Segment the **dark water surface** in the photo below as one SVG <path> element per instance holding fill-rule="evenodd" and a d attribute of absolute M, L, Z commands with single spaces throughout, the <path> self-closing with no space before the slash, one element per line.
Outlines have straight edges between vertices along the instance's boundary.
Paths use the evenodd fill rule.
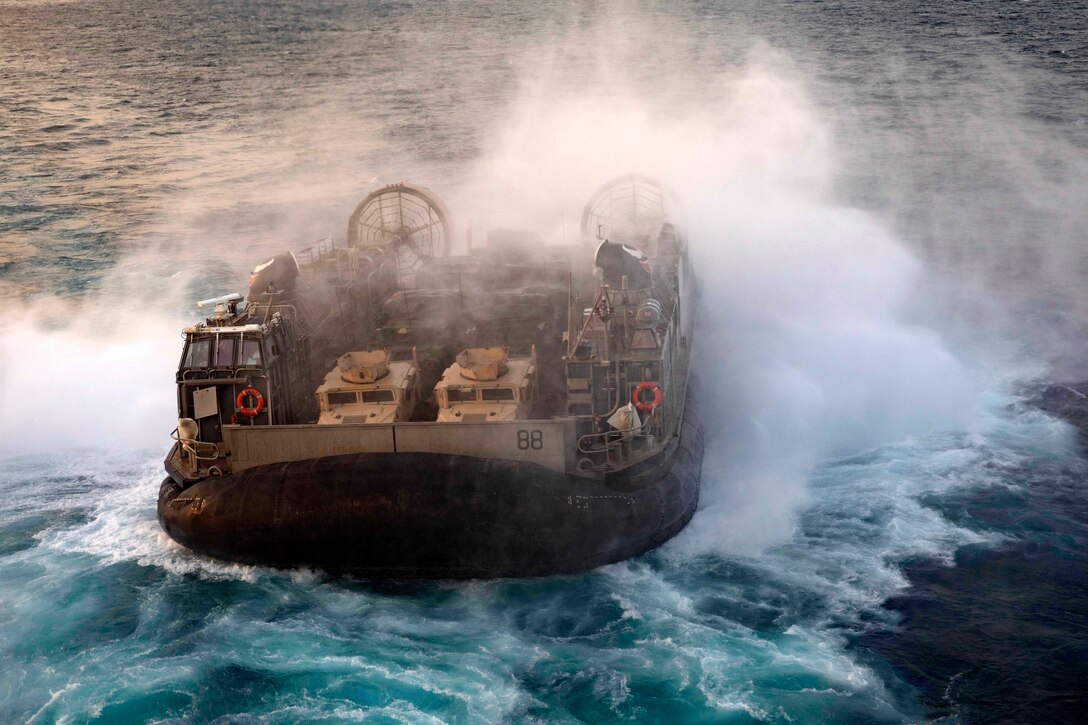
<path fill-rule="evenodd" d="M 0 297 L 8 311 L 0 332 L 0 722 L 342 721 L 957 722 L 1081 722 L 1088 698 L 1088 460 L 1073 429 L 1025 403 L 1024 382 L 1087 374 L 1088 3 L 1080 2 L 743 2 L 503 4 L 499 3 L 0 1 Z M 235 288 L 260 256 L 341 233 L 351 206 L 375 185 L 409 177 L 441 192 L 465 229 L 498 204 L 525 205 L 558 229 L 578 217 L 576 201 L 602 181 L 591 145 L 631 137 L 630 163 L 661 170 L 692 203 L 704 243 L 743 239 L 729 219 L 744 215 L 715 171 L 777 199 L 803 198 L 792 212 L 818 207 L 832 230 L 853 230 L 861 213 L 895 244 L 859 240 L 840 261 L 833 252 L 792 266 L 811 228 L 800 223 L 797 244 L 767 253 L 767 297 L 809 288 L 833 319 L 772 311 L 766 347 L 783 347 L 775 379 L 805 380 L 760 406 L 723 371 L 747 364 L 744 349 L 704 355 L 699 375 L 728 400 L 706 425 L 718 449 L 731 452 L 725 432 L 749 428 L 804 461 L 800 486 L 790 488 L 770 464 L 739 484 L 728 458 L 709 457 L 699 525 L 654 554 L 582 575 L 534 581 L 379 584 L 207 562 L 175 546 L 159 532 L 153 509 L 170 422 L 179 325 L 196 317 L 191 300 Z M 916 417 L 891 387 L 870 387 L 918 348 L 970 371 L 977 387 L 968 418 Z M 855 320 L 854 308 L 882 308 L 881 296 L 850 298 L 849 262 L 872 249 L 870 275 L 913 290 L 901 309 Z M 744 288 L 742 258 L 700 265 L 711 292 L 702 349 L 715 351 L 742 331 L 716 325 L 717 288 Z M 865 346 L 841 343 L 843 331 L 874 328 L 904 344 L 855 368 Z M 748 529 L 780 530 L 765 547 L 745 548 Z M 784 516 L 733 516 L 751 498 Z M 820 344 L 790 346 L 792 331 L 812 329 Z M 790 414 L 797 399 L 821 401 L 809 418 Z M 852 371 L 838 383 L 823 363 Z M 843 431 L 825 445 L 823 427 Z"/>

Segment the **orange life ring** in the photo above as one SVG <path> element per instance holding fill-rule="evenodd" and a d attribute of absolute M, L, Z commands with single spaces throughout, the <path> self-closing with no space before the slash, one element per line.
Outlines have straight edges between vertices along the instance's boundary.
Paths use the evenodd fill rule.
<path fill-rule="evenodd" d="M 255 417 L 263 410 L 264 404 L 264 399 L 261 393 L 252 387 L 248 387 L 240 392 L 236 399 L 236 405 L 239 413 L 246 417 L 251 418 Z M 246 396 L 251 396 L 255 398 L 256 402 L 253 408 L 244 406 Z"/>
<path fill-rule="evenodd" d="M 632 396 L 632 402 L 639 411 L 645 412 L 649 412 L 653 410 L 661 404 L 663 400 L 663 395 L 659 386 L 652 382 L 640 382 L 634 389 Z M 644 391 L 652 391 L 653 395 L 652 400 L 647 401 L 643 396 Z"/>

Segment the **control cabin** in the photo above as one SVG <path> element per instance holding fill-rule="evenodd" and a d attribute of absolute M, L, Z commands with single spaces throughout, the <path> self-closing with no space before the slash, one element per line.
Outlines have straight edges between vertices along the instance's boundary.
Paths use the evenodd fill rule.
<path fill-rule="evenodd" d="M 419 370 L 414 351 L 411 360 L 391 361 L 389 349 L 382 350 L 350 352 L 340 356 L 335 367 L 328 373 L 316 392 L 319 414 L 318 425 L 357 424 L 382 424 L 407 421 L 419 399 Z"/>
<path fill-rule="evenodd" d="M 468 348 L 457 355 L 454 363 L 448 367 L 435 387 L 435 398 L 439 408 L 437 421 L 441 423 L 476 422 L 504 422 L 528 419 L 537 396 L 537 367 L 535 345 L 529 358 L 509 358 L 508 349 L 504 347 Z"/>
<path fill-rule="evenodd" d="M 176 378 L 179 417 L 196 420 L 199 441 L 210 444 L 222 442 L 222 427 L 229 424 L 274 425 L 313 417 L 313 401 L 306 373 L 299 361 L 302 354 L 297 327 L 293 320 L 276 311 L 256 317 L 238 293 L 199 302 L 198 306 L 214 305 L 214 311 L 205 321 L 182 329 L 185 342 Z M 242 408 L 247 401 L 251 407 Z"/>

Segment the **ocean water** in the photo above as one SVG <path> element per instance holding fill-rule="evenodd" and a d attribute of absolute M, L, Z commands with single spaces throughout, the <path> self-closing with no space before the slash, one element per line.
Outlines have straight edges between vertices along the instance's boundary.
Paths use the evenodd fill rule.
<path fill-rule="evenodd" d="M 0 351 L 0 722 L 606 722 L 1080 722 L 1088 700 L 1088 458 L 1076 430 L 1030 403 L 1045 382 L 1088 379 L 1083 281 L 1088 270 L 1088 5 L 1082 2 L 600 2 L 541 6 L 497 3 L 199 2 L 0 0 Z M 159 532 L 154 505 L 174 414 L 172 380 L 182 327 L 199 317 L 192 301 L 238 288 L 256 259 L 342 232 L 353 204 L 377 185 L 404 178 L 430 186 L 448 201 L 461 240 L 500 225 L 533 228 L 549 242 L 573 241 L 581 202 L 607 177 L 634 170 L 659 175 L 684 199 L 690 241 L 704 287 L 696 368 L 709 442 L 700 512 L 679 537 L 644 557 L 574 576 L 531 580 L 389 583 L 221 564 L 189 553 Z"/>

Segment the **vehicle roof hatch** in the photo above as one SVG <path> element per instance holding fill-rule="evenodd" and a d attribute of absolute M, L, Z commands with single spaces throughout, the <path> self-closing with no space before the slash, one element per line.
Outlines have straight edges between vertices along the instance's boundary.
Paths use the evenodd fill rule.
<path fill-rule="evenodd" d="M 382 350 L 350 352 L 339 357 L 337 362 L 341 377 L 344 382 L 360 384 L 374 383 L 387 375 L 389 371 L 389 362 L 390 352 L 387 348 Z"/>
<path fill-rule="evenodd" d="M 464 379 L 479 381 L 492 381 L 496 380 L 508 371 L 508 349 L 505 345 L 500 347 L 470 348 L 464 350 L 456 356 L 456 361 L 462 369 L 461 374 Z"/>

